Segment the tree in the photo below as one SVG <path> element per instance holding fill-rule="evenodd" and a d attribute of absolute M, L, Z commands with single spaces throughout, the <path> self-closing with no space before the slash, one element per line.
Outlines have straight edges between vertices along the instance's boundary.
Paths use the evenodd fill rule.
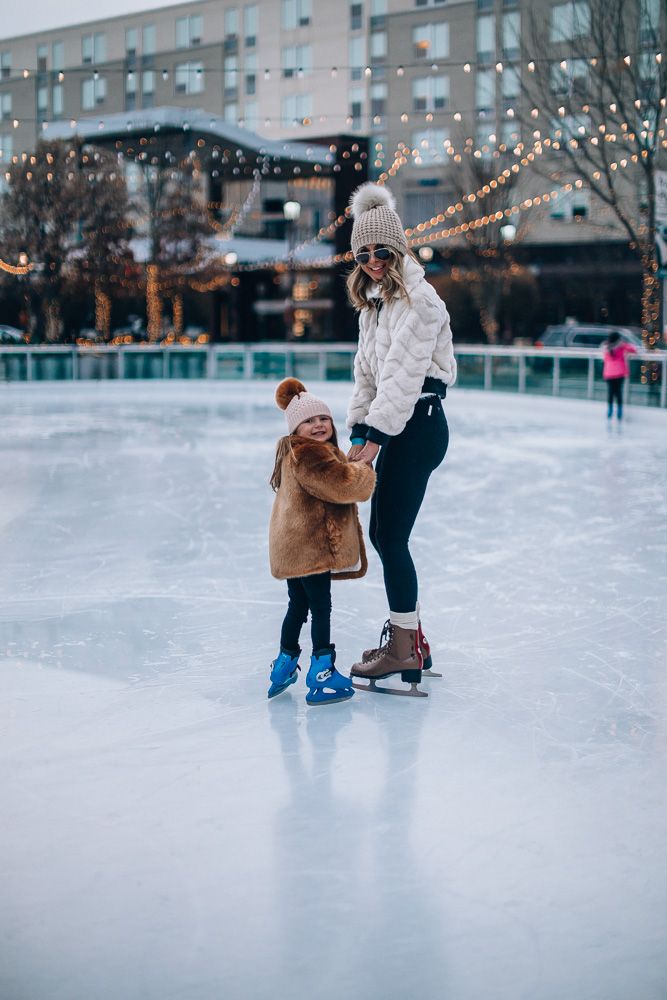
<path fill-rule="evenodd" d="M 116 244 L 114 235 L 122 223 L 127 206 L 123 178 L 114 171 L 113 159 L 108 158 L 92 160 L 81 143 L 40 142 L 32 155 L 25 155 L 10 166 L 7 187 L 0 204 L 0 236 L 5 254 L 16 257 L 25 252 L 34 267 L 26 278 L 26 298 L 36 335 L 52 342 L 60 339 L 62 332 L 62 298 L 73 286 L 78 268 L 86 261 L 103 269 Z"/>
<path fill-rule="evenodd" d="M 534 168 L 561 182 L 565 175 L 578 177 L 614 213 L 642 267 L 642 320 L 647 346 L 653 347 L 659 339 L 660 286 L 656 250 L 656 171 L 667 166 L 666 113 L 667 97 L 667 10 L 661 0 L 593 0 L 563 4 L 552 11 L 551 31 L 545 31 L 543 11 L 533 11 L 523 45 L 524 67 L 520 107 L 516 109 L 517 118 L 549 152 Z"/>

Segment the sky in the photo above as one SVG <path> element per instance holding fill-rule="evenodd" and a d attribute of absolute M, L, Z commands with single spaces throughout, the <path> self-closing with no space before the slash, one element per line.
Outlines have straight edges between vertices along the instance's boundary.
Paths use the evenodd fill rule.
<path fill-rule="evenodd" d="M 0 0 L 0 7 L 2 15 L 0 23 L 0 38 L 7 38 L 48 29 L 56 28 L 91 20 L 98 20 L 114 16 L 167 6 L 175 6 L 183 0 L 113 0 L 99 0 L 93 5 L 87 0 L 67 0 L 66 4 L 53 0 L 33 0 L 28 4 L 11 3 L 10 0 Z"/>

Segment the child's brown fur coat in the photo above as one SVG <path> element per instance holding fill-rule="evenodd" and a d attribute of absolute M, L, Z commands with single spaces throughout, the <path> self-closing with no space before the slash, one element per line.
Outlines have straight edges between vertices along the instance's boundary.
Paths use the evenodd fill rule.
<path fill-rule="evenodd" d="M 373 469 L 364 463 L 348 461 L 344 453 L 330 443 L 292 436 L 292 447 L 283 460 L 281 470 L 281 483 L 275 498 L 270 522 L 269 541 L 271 574 L 278 579 L 286 579 L 331 571 L 333 579 L 349 579 L 363 576 L 367 569 L 367 559 L 356 502 L 368 500 L 373 492 L 376 477 Z"/>

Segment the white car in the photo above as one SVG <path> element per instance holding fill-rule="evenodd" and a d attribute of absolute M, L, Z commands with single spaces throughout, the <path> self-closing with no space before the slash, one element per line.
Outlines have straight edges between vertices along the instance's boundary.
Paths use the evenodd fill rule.
<path fill-rule="evenodd" d="M 7 325 L 0 324 L 0 344 L 21 344 L 25 343 L 24 333 L 20 329 Z"/>

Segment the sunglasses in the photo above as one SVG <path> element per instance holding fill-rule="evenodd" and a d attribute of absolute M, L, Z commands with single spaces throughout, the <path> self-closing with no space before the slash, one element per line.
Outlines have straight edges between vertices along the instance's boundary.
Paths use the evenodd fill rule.
<path fill-rule="evenodd" d="M 363 265 L 367 264 L 372 256 L 381 261 L 386 261 L 391 257 L 392 251 L 386 247 L 377 247 L 372 253 L 368 251 L 361 251 L 355 255 L 356 262 Z"/>

